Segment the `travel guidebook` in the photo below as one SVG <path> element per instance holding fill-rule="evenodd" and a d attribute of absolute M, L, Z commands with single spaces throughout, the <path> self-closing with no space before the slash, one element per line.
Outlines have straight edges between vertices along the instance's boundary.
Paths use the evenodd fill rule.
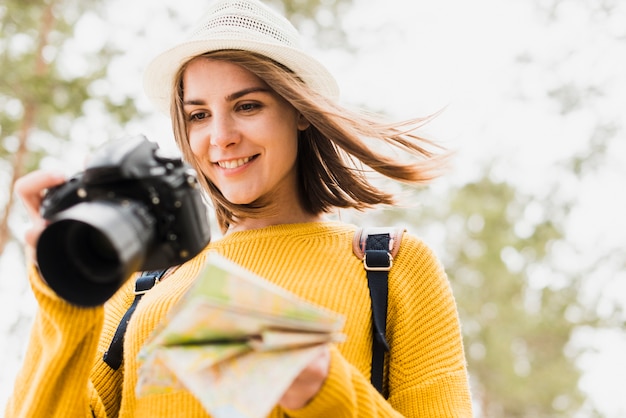
<path fill-rule="evenodd" d="M 185 387 L 196 396 L 208 413 L 217 418 L 261 418 L 267 416 L 299 373 L 318 353 L 326 343 L 342 341 L 344 318 L 340 315 L 306 301 L 256 275 L 216 253 L 211 253 L 202 271 L 192 287 L 155 331 L 139 354 L 140 365 L 137 395 L 142 396 L 154 393 L 165 393 Z"/>

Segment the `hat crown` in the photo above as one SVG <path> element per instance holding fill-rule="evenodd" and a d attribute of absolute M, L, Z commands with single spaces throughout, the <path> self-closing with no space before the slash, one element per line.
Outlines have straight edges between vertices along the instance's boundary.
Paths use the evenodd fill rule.
<path fill-rule="evenodd" d="M 188 40 L 193 41 L 197 40 L 222 39 L 232 40 L 236 39 L 269 44 L 276 44 L 293 48 L 299 48 L 299 34 L 293 25 L 285 18 L 277 14 L 262 3 L 252 0 L 227 0 L 215 2 L 195 27 L 191 30 Z"/>

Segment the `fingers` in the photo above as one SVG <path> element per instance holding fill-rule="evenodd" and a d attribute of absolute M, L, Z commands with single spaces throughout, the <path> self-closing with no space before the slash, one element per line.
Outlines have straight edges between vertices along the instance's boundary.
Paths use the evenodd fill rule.
<path fill-rule="evenodd" d="M 327 344 L 319 353 L 296 378 L 280 400 L 279 405 L 284 408 L 292 410 L 300 409 L 309 403 L 319 391 L 323 385 L 328 375 L 330 366 L 330 351 Z"/>
<path fill-rule="evenodd" d="M 66 179 L 65 175 L 57 171 L 43 170 L 39 170 L 30 173 L 18 179 L 15 184 L 15 191 L 24 204 L 29 216 L 33 222 L 37 222 L 40 218 L 39 211 L 45 190 L 49 188 L 63 183 Z"/>
<path fill-rule="evenodd" d="M 32 226 L 25 232 L 24 236 L 25 248 L 26 254 L 29 260 L 35 262 L 36 258 L 36 245 L 39 238 L 46 226 L 46 222 L 42 219 L 38 221 L 34 222 Z"/>
<path fill-rule="evenodd" d="M 37 241 L 40 235 L 46 226 L 46 222 L 41 216 L 39 212 L 45 190 L 49 188 L 63 183 L 66 179 L 65 175 L 59 172 L 44 170 L 38 170 L 30 173 L 18 179 L 15 184 L 15 191 L 23 203 L 32 222 L 31 226 L 25 233 L 24 238 L 26 246 L 26 252 L 28 257 L 33 260 L 35 259 L 35 250 Z"/>

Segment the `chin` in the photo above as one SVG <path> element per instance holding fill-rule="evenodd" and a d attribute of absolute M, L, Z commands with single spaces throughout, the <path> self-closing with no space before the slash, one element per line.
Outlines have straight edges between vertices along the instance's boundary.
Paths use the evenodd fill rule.
<path fill-rule="evenodd" d="M 254 203 L 257 199 L 255 198 L 240 196 L 225 196 L 225 197 L 230 203 L 238 205 L 246 205 Z"/>

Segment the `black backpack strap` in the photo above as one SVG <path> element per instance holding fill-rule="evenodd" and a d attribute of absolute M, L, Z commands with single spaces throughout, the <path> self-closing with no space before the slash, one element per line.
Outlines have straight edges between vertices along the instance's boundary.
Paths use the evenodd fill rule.
<path fill-rule="evenodd" d="M 136 279 L 135 286 L 135 297 L 131 305 L 122 318 L 108 349 L 104 354 L 103 359 L 113 370 L 118 370 L 122 363 L 123 357 L 123 347 L 124 337 L 128 323 L 143 295 L 149 290 L 156 285 L 168 270 L 159 270 L 157 271 L 145 271 Z"/>
<path fill-rule="evenodd" d="M 371 381 L 374 387 L 382 394 L 384 389 L 384 369 L 385 353 L 389 351 L 389 347 L 386 336 L 386 328 L 388 293 L 388 275 L 393 263 L 393 258 L 398 251 L 404 229 L 390 228 L 369 228 L 356 231 L 353 245 L 353 249 L 356 255 L 363 260 L 364 266 L 367 273 L 368 285 L 370 293 L 372 309 L 372 328 L 373 332 L 372 353 Z"/>

